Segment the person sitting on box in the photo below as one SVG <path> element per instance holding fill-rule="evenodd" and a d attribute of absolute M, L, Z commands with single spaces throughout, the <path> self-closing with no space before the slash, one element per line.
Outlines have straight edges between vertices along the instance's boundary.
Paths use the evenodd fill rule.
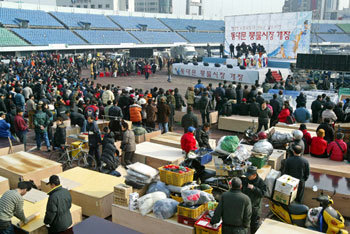
<path fill-rule="evenodd" d="M 188 132 L 184 134 L 181 138 L 181 147 L 184 152 L 185 150 L 186 156 L 187 158 L 188 156 L 188 154 L 192 151 L 193 151 L 197 150 L 196 143 L 197 143 L 195 138 L 194 136 L 195 128 L 193 127 L 189 127 L 188 130 Z"/>
<path fill-rule="evenodd" d="M 196 132 L 195 139 L 197 140 L 199 147 L 199 148 L 212 149 L 209 143 L 209 137 L 210 123 L 206 122 L 207 123 L 204 123 L 202 127 L 197 129 Z"/>
<path fill-rule="evenodd" d="M 286 159 L 284 169 L 281 174 L 286 174 L 291 176 L 300 180 L 297 195 L 295 201 L 302 203 L 303 199 L 305 183 L 307 180 L 310 174 L 309 163 L 305 158 L 301 157 L 303 150 L 301 146 L 299 145 L 293 145 L 292 148 L 293 155 Z"/>
<path fill-rule="evenodd" d="M 250 199 L 252 207 L 252 213 L 250 225 L 250 233 L 253 234 L 257 231 L 260 225 L 261 202 L 262 198 L 263 198 L 267 188 L 264 182 L 259 176 L 257 172 L 257 167 L 253 166 L 250 166 L 245 174 L 245 177 L 242 177 L 242 192 L 247 195 Z"/>
<path fill-rule="evenodd" d="M 238 177 L 234 177 L 230 182 L 230 190 L 222 194 L 221 198 L 212 218 L 210 222 L 212 226 L 219 223 L 222 217 L 222 233 L 224 234 L 228 233 L 243 234 L 247 234 L 251 222 L 252 210 L 252 206 L 249 197 L 241 192 L 242 186 L 242 181 Z"/>

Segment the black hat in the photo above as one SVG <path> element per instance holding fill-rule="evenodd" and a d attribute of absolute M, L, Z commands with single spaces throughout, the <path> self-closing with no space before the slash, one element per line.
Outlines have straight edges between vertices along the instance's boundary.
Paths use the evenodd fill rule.
<path fill-rule="evenodd" d="M 246 177 L 248 177 L 252 175 L 257 174 L 257 167 L 253 166 L 249 166 L 251 167 L 248 167 L 247 172 L 245 174 Z"/>
<path fill-rule="evenodd" d="M 49 182 L 48 181 L 47 186 L 49 184 L 60 185 L 60 180 L 58 176 L 56 175 L 52 175 L 51 177 L 50 175 Z"/>

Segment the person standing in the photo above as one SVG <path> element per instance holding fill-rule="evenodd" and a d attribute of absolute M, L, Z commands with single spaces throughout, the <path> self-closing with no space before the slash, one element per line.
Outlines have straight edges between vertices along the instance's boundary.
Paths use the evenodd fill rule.
<path fill-rule="evenodd" d="M 160 102 L 158 106 L 157 119 L 159 125 L 159 129 L 163 132 L 161 133 L 167 133 L 169 130 L 168 126 L 169 118 L 171 111 L 169 106 L 166 102 L 166 97 L 161 97 L 160 100 Z"/>
<path fill-rule="evenodd" d="M 57 175 L 51 175 L 47 184 L 52 189 L 48 193 L 49 196 L 46 208 L 46 214 L 45 212 L 44 222 L 48 229 L 48 234 L 53 234 L 64 233 L 71 229 L 72 223 L 72 218 L 71 214 L 70 209 L 72 205 L 72 199 L 70 193 L 67 189 L 63 188 Z"/>
<path fill-rule="evenodd" d="M 142 121 L 142 116 L 141 111 L 142 113 L 142 108 L 141 106 L 137 104 L 135 100 L 134 99 L 132 105 L 130 105 L 129 109 L 130 121 L 134 124 L 132 125 L 140 126 Z"/>
<path fill-rule="evenodd" d="M 234 56 L 234 50 L 235 48 L 233 44 L 231 42 L 230 47 L 230 57 L 233 58 Z"/>
<path fill-rule="evenodd" d="M 206 91 L 207 92 L 203 92 L 202 96 L 199 101 L 199 108 L 201 113 L 202 123 L 202 124 L 206 123 L 210 123 L 210 117 L 209 119 L 210 111 L 210 101 L 208 97 L 208 92 Z"/>
<path fill-rule="evenodd" d="M 241 178 L 242 180 L 242 192 L 247 195 L 250 199 L 252 207 L 252 213 L 250 225 L 250 233 L 253 234 L 257 231 L 260 225 L 259 223 L 260 219 L 261 207 L 261 201 L 264 196 L 264 195 L 267 190 L 267 188 L 264 182 L 259 176 L 257 172 L 257 168 L 254 166 L 250 166 L 247 170 L 245 177 Z"/>
<path fill-rule="evenodd" d="M 193 113 L 193 108 L 192 106 L 188 106 L 187 110 L 187 114 L 184 115 L 181 120 L 181 124 L 184 129 L 184 133 L 187 133 L 189 127 L 199 128 L 198 127 L 198 118 Z"/>
<path fill-rule="evenodd" d="M 258 119 L 258 128 L 257 132 L 259 132 L 261 131 L 263 126 L 264 126 L 264 130 L 268 130 L 268 127 L 269 119 L 271 116 L 271 112 L 269 108 L 267 106 L 265 101 L 261 104 L 261 108 L 259 112 Z"/>
<path fill-rule="evenodd" d="M 16 217 L 20 220 L 22 224 L 26 224 L 28 221 L 25 216 L 23 209 L 23 204 L 24 202 L 23 197 L 26 193 L 30 191 L 32 187 L 32 183 L 23 181 L 18 183 L 17 189 L 9 190 L 4 193 L 0 199 L 0 234 L 14 234 L 14 229 L 11 223 L 12 217 Z"/>
<path fill-rule="evenodd" d="M 22 109 L 24 112 L 25 104 L 25 99 L 22 93 L 23 92 L 22 88 L 19 88 L 18 92 L 15 96 L 14 99 L 15 97 L 15 103 L 17 107 L 18 108 Z"/>
<path fill-rule="evenodd" d="M 125 166 L 132 164 L 133 159 L 135 151 L 136 151 L 135 136 L 133 131 L 129 129 L 129 125 L 124 121 L 123 120 L 122 125 L 123 139 L 121 144 L 121 148 L 124 153 L 124 162 Z"/>
<path fill-rule="evenodd" d="M 219 48 L 220 52 L 220 58 L 223 58 L 224 54 L 224 48 L 223 44 L 220 44 Z"/>
<path fill-rule="evenodd" d="M 318 123 L 318 122 L 320 115 L 321 112 L 323 107 L 322 102 L 322 96 L 320 95 L 318 95 L 316 100 L 312 102 L 311 108 L 312 110 L 312 122 L 314 123 Z"/>
<path fill-rule="evenodd" d="M 48 116 L 43 110 L 43 102 L 41 101 L 39 101 L 39 103 L 37 107 L 37 111 L 35 115 L 34 116 L 34 121 L 33 121 L 35 129 L 35 133 L 37 148 L 37 150 L 40 150 L 41 145 L 41 141 L 44 140 L 47 147 L 48 152 L 50 152 L 50 142 L 48 136 L 48 132 L 47 132 L 49 124 L 50 124 L 50 120 Z"/>
<path fill-rule="evenodd" d="M 15 125 L 16 136 L 20 139 L 20 142 L 24 144 L 24 151 L 26 151 L 26 136 L 28 131 L 28 127 L 26 122 L 25 121 L 23 117 L 23 110 L 19 108 L 18 110 L 17 108 L 17 114 L 14 119 Z"/>
<path fill-rule="evenodd" d="M 171 82 L 171 78 L 172 78 L 171 76 L 173 64 L 172 66 L 173 62 L 173 60 L 171 59 L 169 59 L 167 63 L 167 70 L 168 78 L 167 80 L 170 84 Z"/>
<path fill-rule="evenodd" d="M 181 111 L 182 106 L 183 107 L 186 107 L 186 105 L 180 93 L 179 92 L 178 88 L 175 88 L 174 91 L 175 92 L 174 95 L 176 103 L 175 109 L 179 111 Z"/>
<path fill-rule="evenodd" d="M 197 141 L 200 148 L 211 149 L 211 147 L 209 143 L 209 137 L 210 123 L 204 123 L 202 127 L 197 129 L 196 132 L 195 137 Z"/>
<path fill-rule="evenodd" d="M 32 129 L 34 128 L 33 122 L 33 118 L 36 110 L 36 108 L 34 100 L 34 95 L 32 94 L 28 96 L 30 97 L 29 98 L 26 103 L 26 108 L 28 115 L 29 128 Z"/>
<path fill-rule="evenodd" d="M 185 98 L 187 101 L 187 106 L 192 105 L 190 106 L 194 106 L 195 98 L 194 87 L 189 87 L 187 91 L 186 90 Z"/>
<path fill-rule="evenodd" d="M 213 225 L 219 223 L 222 218 L 222 234 L 247 234 L 250 226 L 252 213 L 252 207 L 251 202 L 248 196 L 241 192 L 242 185 L 242 181 L 238 177 L 234 177 L 230 182 L 230 190 L 222 194 L 221 198 L 217 207 L 215 210 L 214 215 L 210 222 Z"/>
<path fill-rule="evenodd" d="M 93 115 L 89 115 L 87 118 L 87 127 L 88 137 L 89 153 L 90 155 L 95 157 L 97 164 L 97 165 L 99 168 L 101 163 L 100 158 L 100 154 L 99 145 L 102 143 L 101 138 L 100 130 L 95 120 Z"/>
<path fill-rule="evenodd" d="M 145 79 L 148 80 L 149 78 L 149 76 L 151 72 L 151 65 L 148 64 L 150 63 L 146 63 L 145 67 L 144 65 L 144 69 Z"/>
<path fill-rule="evenodd" d="M 211 48 L 208 42 L 207 46 L 206 51 L 207 49 L 207 56 L 210 57 L 211 57 Z"/>
<path fill-rule="evenodd" d="M 148 102 L 147 106 L 146 107 L 146 117 L 147 115 L 146 122 L 146 126 L 151 128 L 155 129 L 156 122 L 157 118 L 157 108 L 155 104 L 154 105 L 154 100 L 151 98 L 149 98 L 147 102 Z"/>
<path fill-rule="evenodd" d="M 284 169 L 282 173 L 285 174 L 289 175 L 300 180 L 299 183 L 298 190 L 296 198 L 296 201 L 302 204 L 304 192 L 305 182 L 308 178 L 310 173 L 308 161 L 305 158 L 301 157 L 303 151 L 301 146 L 297 145 L 293 145 L 292 150 L 293 154 L 287 159 L 286 160 L 284 165 Z"/>

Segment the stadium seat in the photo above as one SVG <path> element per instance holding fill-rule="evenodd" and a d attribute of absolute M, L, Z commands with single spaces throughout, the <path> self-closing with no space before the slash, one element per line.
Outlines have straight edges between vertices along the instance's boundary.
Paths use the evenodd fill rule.
<path fill-rule="evenodd" d="M 28 45 L 27 43 L 17 36 L 10 32 L 6 29 L 2 28 L 0 28 L 0 46 L 23 46 Z"/>
<path fill-rule="evenodd" d="M 68 30 L 64 29 L 27 29 L 13 28 L 12 30 L 20 36 L 34 45 L 39 45 L 60 44 L 67 44 L 71 45 L 80 44 L 86 44 L 83 40 L 78 37 L 72 32 Z"/>
<path fill-rule="evenodd" d="M 178 42 L 185 42 L 187 41 L 174 32 L 159 32 L 139 31 L 132 31 L 131 33 L 137 38 L 141 41 L 146 44 L 170 44 Z"/>
<path fill-rule="evenodd" d="M 344 32 L 349 34 L 350 32 L 350 24 L 338 24 L 336 25 L 344 31 Z"/>
<path fill-rule="evenodd" d="M 94 44 L 113 44 L 115 45 L 123 43 L 135 43 L 135 44 L 139 43 L 138 41 L 127 32 L 123 31 L 115 31 L 95 30 L 75 30 L 76 34 L 77 33 L 89 42 L 89 43 Z"/>
<path fill-rule="evenodd" d="M 193 27 L 198 31 L 224 31 L 223 29 L 225 25 L 224 21 L 216 20 L 202 20 L 182 19 L 161 18 L 159 19 L 163 22 L 169 27 L 174 30 L 187 30 L 190 28 L 188 27 Z"/>
<path fill-rule="evenodd" d="M 28 20 L 29 22 L 29 26 L 41 26 L 60 27 L 64 27 L 60 23 L 47 13 L 43 11 L 37 10 L 11 9 L 13 8 L 0 8 L 0 22 L 5 25 L 19 25 L 16 21 L 16 19 Z"/>
<path fill-rule="evenodd" d="M 115 22 L 125 29 L 140 29 L 140 25 L 147 25 L 147 29 L 158 30 L 169 30 L 166 26 L 157 19 L 156 18 L 144 17 L 124 16 L 111 15 L 110 18 Z"/>
<path fill-rule="evenodd" d="M 313 23 L 311 27 L 311 32 L 316 33 L 344 33 L 337 25 L 333 24 L 327 24 Z"/>
<path fill-rule="evenodd" d="M 180 34 L 190 42 L 193 43 L 222 43 L 225 41 L 225 37 L 224 33 L 209 33 L 191 32 L 179 32 L 179 34 Z"/>
<path fill-rule="evenodd" d="M 338 43 L 349 43 L 350 41 L 350 36 L 346 34 L 318 34 L 317 36 L 321 38 L 322 39 L 327 42 Z"/>

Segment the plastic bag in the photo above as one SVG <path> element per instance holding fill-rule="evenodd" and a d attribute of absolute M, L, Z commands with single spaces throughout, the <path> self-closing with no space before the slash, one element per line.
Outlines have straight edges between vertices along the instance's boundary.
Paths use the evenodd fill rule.
<path fill-rule="evenodd" d="M 234 153 L 234 157 L 235 157 L 240 161 L 242 162 L 248 159 L 249 158 L 251 154 L 250 153 L 244 145 L 240 144 L 237 148 L 235 152 Z"/>
<path fill-rule="evenodd" d="M 127 171 L 127 175 L 124 177 L 127 178 L 129 180 L 134 181 L 145 184 L 148 184 L 152 182 L 152 178 L 149 177 L 145 175 L 135 171 L 131 169 L 128 169 Z"/>
<path fill-rule="evenodd" d="M 293 139 L 292 134 L 288 133 L 275 132 L 272 136 L 271 139 L 274 142 L 283 143 L 287 143 L 292 141 Z"/>
<path fill-rule="evenodd" d="M 281 176 L 281 172 L 276 170 L 272 169 L 266 177 L 265 180 L 265 182 L 267 189 L 265 193 L 266 198 L 267 197 L 271 197 L 274 190 L 275 181 Z"/>
<path fill-rule="evenodd" d="M 185 203 L 188 205 L 200 205 L 215 200 L 212 194 L 207 193 L 203 191 L 197 190 L 184 190 L 186 191 L 182 191 L 181 195 L 183 199 L 184 203 Z"/>
<path fill-rule="evenodd" d="M 224 136 L 219 140 L 217 148 L 214 150 L 220 153 L 227 154 L 233 153 L 235 152 L 237 147 L 238 147 L 240 141 L 238 137 L 236 136 Z"/>
<path fill-rule="evenodd" d="M 252 151 L 256 153 L 267 154 L 265 155 L 270 156 L 273 152 L 273 148 L 272 144 L 265 139 L 259 141 L 254 144 Z"/>
<path fill-rule="evenodd" d="M 145 129 L 142 127 L 136 127 L 133 129 L 135 136 L 138 136 L 143 135 L 147 133 L 146 129 Z"/>
<path fill-rule="evenodd" d="M 150 193 L 143 196 L 138 199 L 138 205 L 140 212 L 143 216 L 147 214 L 152 211 L 154 205 L 156 201 L 160 200 L 165 199 L 167 198 L 165 193 L 163 192 L 153 192 L 155 193 Z"/>
<path fill-rule="evenodd" d="M 147 194 L 159 191 L 163 192 L 168 196 L 166 197 L 170 197 L 170 192 L 168 188 L 165 183 L 161 182 L 162 181 L 158 181 L 155 183 L 150 184 L 150 185 L 146 193 Z"/>
<path fill-rule="evenodd" d="M 128 168 L 133 170 L 134 171 L 149 177 L 152 178 L 154 178 L 159 172 L 159 171 L 145 164 L 143 164 L 138 162 L 133 164 L 132 164 L 128 166 Z"/>
<path fill-rule="evenodd" d="M 185 190 L 188 190 L 197 185 L 196 184 L 194 181 L 193 183 L 181 187 L 172 185 L 167 185 L 167 187 L 170 191 L 171 192 L 176 193 L 180 193 Z"/>
<path fill-rule="evenodd" d="M 172 217 L 177 211 L 177 205 L 180 203 L 172 199 L 167 198 L 167 199 L 160 200 L 156 201 L 153 207 L 153 212 L 156 217 L 162 219 L 168 219 Z"/>

